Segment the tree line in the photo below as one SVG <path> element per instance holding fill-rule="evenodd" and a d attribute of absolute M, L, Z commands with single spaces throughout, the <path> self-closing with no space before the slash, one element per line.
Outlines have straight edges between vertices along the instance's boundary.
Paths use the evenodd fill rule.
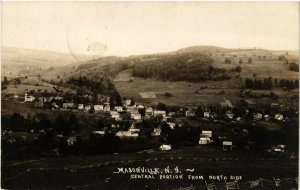
<path fill-rule="evenodd" d="M 299 88 L 299 80 L 292 80 L 282 79 L 278 81 L 278 79 L 274 79 L 274 85 L 271 77 L 269 77 L 269 78 L 262 79 L 264 80 L 246 78 L 245 81 L 245 88 L 256 89 L 266 89 L 270 90 L 271 89 L 275 86 L 278 86 L 283 88 L 292 89 Z"/>
<path fill-rule="evenodd" d="M 185 54 L 165 55 L 160 57 L 156 59 L 147 60 L 134 65 L 133 68 L 132 73 L 134 77 L 150 78 L 154 78 L 160 80 L 180 81 L 203 82 L 211 80 L 226 80 L 231 79 L 230 72 L 240 72 L 242 68 L 238 67 L 232 70 L 228 70 L 224 68 L 216 68 L 212 66 L 213 61 L 208 55 L 197 53 L 183 53 Z"/>

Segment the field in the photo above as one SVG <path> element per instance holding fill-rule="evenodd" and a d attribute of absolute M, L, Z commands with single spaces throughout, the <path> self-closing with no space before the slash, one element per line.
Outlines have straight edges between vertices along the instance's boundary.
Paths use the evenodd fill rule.
<path fill-rule="evenodd" d="M 9 188 L 40 188 L 44 187 L 53 188 L 108 189 L 139 189 L 143 188 L 154 189 L 168 189 L 191 186 L 191 184 L 203 186 L 205 180 L 210 181 L 207 176 L 211 175 L 236 176 L 242 177 L 242 182 L 259 178 L 271 179 L 281 177 L 293 177 L 297 176 L 297 161 L 286 161 L 262 157 L 258 155 L 239 152 L 224 151 L 204 146 L 197 146 L 162 152 L 164 151 L 148 151 L 141 153 L 137 153 L 114 155 L 71 157 L 61 157 L 43 158 L 34 160 L 12 161 L 2 163 L 2 187 Z M 113 174 L 120 168 L 139 167 L 139 166 L 147 168 L 159 168 L 161 171 L 169 166 L 170 169 L 177 167 L 184 177 L 182 180 L 175 180 L 161 179 L 159 184 L 154 179 L 130 179 L 130 173 L 122 174 Z M 204 180 L 192 180 L 188 179 L 189 174 L 197 176 L 203 175 Z M 225 180 L 214 180 L 221 188 Z M 188 169 L 194 169 L 194 172 L 188 172 Z"/>
<path fill-rule="evenodd" d="M 133 98 L 137 102 L 141 102 L 151 104 L 155 104 L 160 101 L 169 105 L 177 105 L 184 106 L 188 104 L 196 105 L 203 104 L 218 104 L 222 101 L 224 97 L 235 103 L 239 100 L 240 89 L 234 87 L 239 82 L 233 81 L 223 81 L 202 83 L 182 82 L 178 82 L 166 81 L 166 82 L 149 79 L 136 78 L 131 82 L 115 81 L 114 83 L 118 91 L 122 97 L 129 97 Z M 146 92 L 151 93 L 156 95 L 156 98 L 142 98 L 140 94 Z M 196 91 L 206 86 L 209 86 L 209 89 L 203 89 L 196 93 Z M 171 93 L 172 96 L 165 96 L 165 92 Z"/>
<path fill-rule="evenodd" d="M 288 64 L 285 64 L 285 60 L 279 60 L 278 57 L 280 54 L 284 54 L 284 52 L 276 52 L 261 51 L 257 50 L 255 51 L 245 51 L 228 53 L 223 56 L 219 54 L 212 55 L 216 67 L 225 68 L 233 68 L 239 65 L 242 67 L 241 74 L 240 74 L 242 78 L 253 78 L 253 73 L 255 73 L 257 79 L 261 79 L 270 77 L 280 79 L 299 79 L 298 72 L 290 71 L 288 69 Z M 292 61 L 298 59 L 296 55 L 286 55 L 286 58 Z M 225 57 L 231 59 L 231 64 L 224 64 Z M 251 57 L 253 62 L 248 63 L 248 58 Z M 240 59 L 242 60 L 242 64 L 238 64 Z"/>

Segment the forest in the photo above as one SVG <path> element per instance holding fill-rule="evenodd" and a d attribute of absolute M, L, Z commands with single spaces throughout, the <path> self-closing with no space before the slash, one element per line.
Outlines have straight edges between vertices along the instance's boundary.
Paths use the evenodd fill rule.
<path fill-rule="evenodd" d="M 155 59 L 146 60 L 134 65 L 133 68 L 132 73 L 134 77 L 153 78 L 164 81 L 166 80 L 173 81 L 182 81 L 199 82 L 203 82 L 211 80 L 215 81 L 222 80 L 227 80 L 231 79 L 230 73 L 237 72 L 241 72 L 241 67 L 237 66 L 237 68 L 231 69 L 219 68 L 213 67 L 213 61 L 207 54 L 195 53 L 186 53 L 166 55 L 160 57 Z"/>
<path fill-rule="evenodd" d="M 288 80 L 284 79 L 278 80 L 279 79 L 274 79 L 274 83 L 273 85 L 272 78 L 269 77 L 262 80 L 256 79 L 252 79 L 246 78 L 245 81 L 245 88 L 254 89 L 265 89 L 269 90 L 273 88 L 273 86 L 277 86 L 282 88 L 291 89 L 299 88 L 299 81 L 297 80 Z"/>

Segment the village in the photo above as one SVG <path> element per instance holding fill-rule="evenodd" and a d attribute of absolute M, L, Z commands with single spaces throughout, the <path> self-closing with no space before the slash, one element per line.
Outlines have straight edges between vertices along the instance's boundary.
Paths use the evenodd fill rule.
<path fill-rule="evenodd" d="M 276 131 L 282 131 L 288 121 L 293 117 L 297 117 L 297 112 L 285 105 L 280 104 L 275 101 L 267 107 L 263 107 L 255 104 L 252 99 L 247 97 L 250 91 L 245 90 L 241 92 L 242 97 L 240 105 L 233 105 L 229 99 L 223 98 L 219 105 L 197 106 L 187 105 L 186 107 L 170 106 L 160 102 L 156 105 L 147 105 L 143 103 L 137 103 L 131 98 L 123 98 L 121 105 L 115 105 L 111 104 L 110 97 L 105 95 L 89 93 L 80 96 L 75 94 L 65 93 L 58 90 L 56 94 L 50 93 L 30 93 L 27 89 L 23 96 L 13 95 L 8 97 L 2 94 L 2 101 L 16 102 L 22 106 L 22 104 L 30 105 L 32 109 L 41 110 L 49 110 L 53 112 L 70 112 L 80 117 L 85 115 L 91 117 L 101 117 L 109 120 L 108 125 L 92 130 L 94 135 L 102 137 L 107 134 L 113 135 L 121 139 L 136 139 L 140 137 L 147 137 L 154 145 L 159 145 L 158 149 L 164 151 L 171 150 L 173 145 L 177 147 L 183 146 L 178 144 L 181 140 L 187 142 L 192 142 L 201 146 L 215 146 L 228 151 L 233 151 L 237 148 L 248 149 L 252 149 L 256 143 L 253 128 L 274 125 Z M 286 145 L 282 137 L 279 139 L 273 139 L 267 143 L 269 146 L 264 145 L 257 149 L 262 152 L 267 152 L 273 155 L 285 155 Z M 72 147 L 76 141 L 76 135 L 73 133 L 64 137 L 68 145 Z M 195 133 L 196 137 L 188 134 L 188 137 L 181 137 L 174 139 L 177 135 L 184 135 L 174 133 L 181 133 L 185 130 L 190 130 L 190 126 Z M 31 130 L 31 132 L 40 132 L 45 133 L 45 128 L 38 131 Z M 62 134 L 57 134 L 58 137 L 62 137 Z M 3 134 L 8 133 L 4 129 Z M 292 152 L 289 156 L 295 154 Z"/>

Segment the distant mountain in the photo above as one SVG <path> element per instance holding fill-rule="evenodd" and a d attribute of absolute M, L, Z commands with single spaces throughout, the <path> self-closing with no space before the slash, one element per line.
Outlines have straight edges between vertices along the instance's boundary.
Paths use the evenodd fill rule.
<path fill-rule="evenodd" d="M 187 53 L 194 52 L 211 53 L 226 53 L 232 51 L 234 51 L 234 49 L 228 49 L 220 47 L 214 46 L 207 46 L 204 45 L 200 46 L 192 46 L 180 49 L 175 52 L 180 53 Z"/>
<path fill-rule="evenodd" d="M 57 66 L 66 65 L 74 63 L 76 63 L 76 61 L 72 56 L 71 54 L 65 53 L 61 53 L 49 51 L 40 50 L 23 48 L 9 47 L 2 47 L 2 64 L 7 65 L 7 64 L 12 65 L 33 66 Z"/>

